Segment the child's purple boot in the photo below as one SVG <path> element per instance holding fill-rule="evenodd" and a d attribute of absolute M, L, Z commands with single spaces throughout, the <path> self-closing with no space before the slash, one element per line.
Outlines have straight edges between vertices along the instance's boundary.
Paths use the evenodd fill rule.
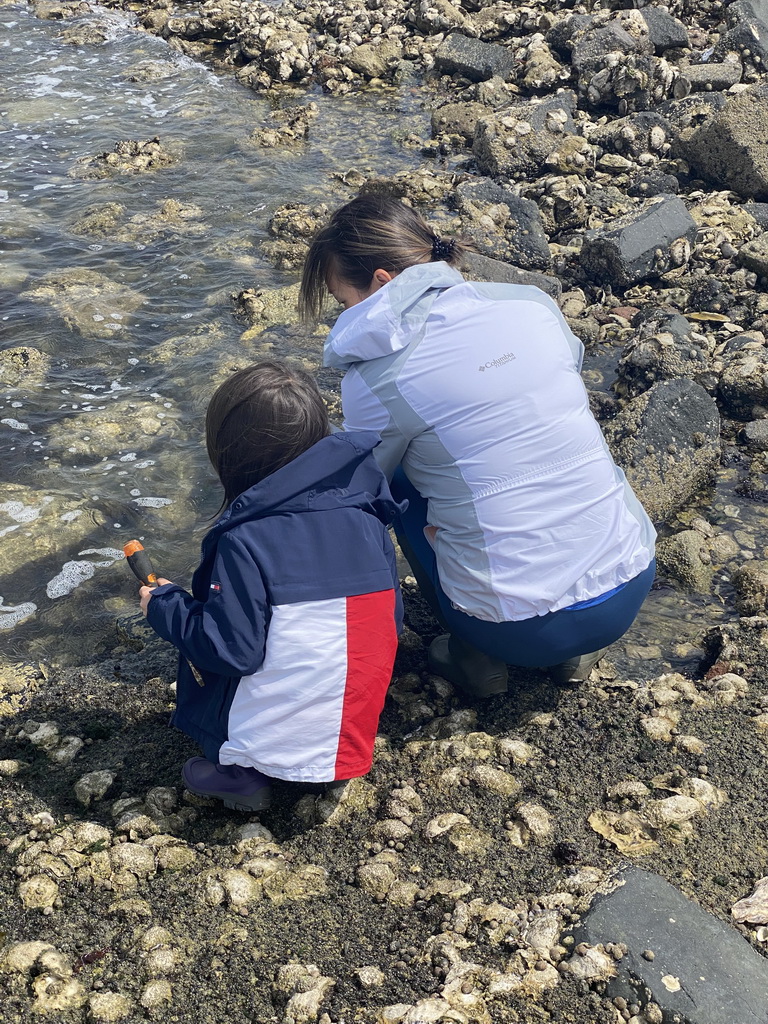
<path fill-rule="evenodd" d="M 237 765 L 224 765 L 216 764 L 202 757 L 194 757 L 186 762 L 182 770 L 182 777 L 186 789 L 195 795 L 222 800 L 227 808 L 249 812 L 260 811 L 269 808 L 271 801 L 271 780 L 256 769 Z"/>

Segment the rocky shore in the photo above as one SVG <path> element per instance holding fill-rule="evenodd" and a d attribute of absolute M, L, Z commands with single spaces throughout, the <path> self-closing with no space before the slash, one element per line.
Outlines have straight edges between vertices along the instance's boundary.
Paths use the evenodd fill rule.
<path fill-rule="evenodd" d="M 300 147 L 318 121 L 317 94 L 411 89 L 431 113 L 431 138 L 404 138 L 410 169 L 386 178 L 340 169 L 332 191 L 384 190 L 413 203 L 442 231 L 471 239 L 470 277 L 537 284 L 554 296 L 588 351 L 587 385 L 609 445 L 659 528 L 659 580 L 702 616 L 697 642 L 648 636 L 620 647 L 576 690 L 557 690 L 544 673 L 515 670 L 509 694 L 472 706 L 426 668 L 426 648 L 437 631 L 411 579 L 404 582 L 408 622 L 370 776 L 333 792 L 279 789 L 276 808 L 258 818 L 237 816 L 183 792 L 177 773 L 194 746 L 166 728 L 174 681 L 174 655 L 136 619 L 125 621 L 110 659 L 81 669 L 11 665 L 0 674 L 3 743 L 0 758 L 0 997 L 4 1022 L 167 1021 L 240 1024 L 507 1024 L 511 1022 L 761 1024 L 760 1017 L 720 1018 L 692 998 L 685 1012 L 674 1001 L 686 978 L 652 992 L 620 934 L 589 942 L 580 931 L 597 895 L 612 891 L 616 871 L 631 862 L 657 874 L 728 927 L 763 969 L 768 1006 L 768 804 L 768 543 L 763 507 L 768 484 L 768 3 L 760 0 L 643 5 L 373 0 L 288 2 L 88 3 L 38 0 L 35 15 L 59 21 L 72 46 L 102 46 L 104 7 L 118 9 L 183 53 L 274 99 L 274 111 L 247 140 L 255 148 Z M 262 256 L 286 275 L 284 288 L 251 288 L 232 296 L 246 352 L 258 351 L 274 331 L 298 339 L 295 277 L 312 233 L 329 212 L 319 200 L 272 210 Z M 64 272 L 39 282 L 28 294 L 94 337 L 103 329 L 89 304 L 108 284 L 96 271 Z M 160 137 L 126 141 L 71 168 L 78 179 L 158 173 L 184 157 Z M 102 205 L 78 225 L 83 237 L 198 229 L 198 210 L 173 199 L 149 222 L 126 221 L 118 204 Z M 45 357 L 32 348 L 0 351 L 2 382 L 8 388 L 42 371 Z M 725 479 L 750 518 L 736 505 L 710 509 L 707 489 Z M 109 301 L 131 310 L 142 300 L 134 290 L 117 286 Z M 337 405 L 338 380 L 323 372 L 319 381 Z"/>

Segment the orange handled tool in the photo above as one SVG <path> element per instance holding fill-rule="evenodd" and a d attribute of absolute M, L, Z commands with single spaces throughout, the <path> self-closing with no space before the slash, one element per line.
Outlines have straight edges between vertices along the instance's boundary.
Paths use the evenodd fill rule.
<path fill-rule="evenodd" d="M 156 586 L 158 579 L 148 555 L 140 542 L 136 540 L 131 540 L 123 548 L 127 562 L 136 577 L 146 586 Z"/>

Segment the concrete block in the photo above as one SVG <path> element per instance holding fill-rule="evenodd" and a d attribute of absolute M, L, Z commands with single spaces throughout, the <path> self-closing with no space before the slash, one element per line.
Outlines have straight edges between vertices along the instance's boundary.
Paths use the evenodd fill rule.
<path fill-rule="evenodd" d="M 609 983 L 608 995 L 645 1005 L 652 1001 L 663 1011 L 663 1022 L 684 1021 L 688 1024 L 768 1024 L 768 963 L 733 929 L 699 907 L 661 877 L 636 867 L 627 867 L 617 877 L 618 889 L 597 899 L 585 917 L 576 937 L 590 944 L 623 943 L 629 951 L 617 965 L 619 975 Z"/>
<path fill-rule="evenodd" d="M 614 286 L 625 287 L 661 274 L 673 267 L 685 264 L 690 254 L 690 247 L 696 238 L 697 228 L 680 197 L 663 195 L 651 200 L 637 211 L 620 218 L 609 227 L 588 232 L 580 254 L 580 263 L 588 275 L 596 280 L 606 281 Z"/>

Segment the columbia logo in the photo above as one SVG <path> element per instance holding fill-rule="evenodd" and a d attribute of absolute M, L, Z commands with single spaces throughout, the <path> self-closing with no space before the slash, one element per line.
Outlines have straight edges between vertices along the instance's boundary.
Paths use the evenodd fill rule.
<path fill-rule="evenodd" d="M 508 352 L 497 358 L 486 362 L 478 367 L 479 371 L 483 372 L 487 369 L 500 367 L 513 360 L 515 360 L 516 356 L 513 352 Z"/>

